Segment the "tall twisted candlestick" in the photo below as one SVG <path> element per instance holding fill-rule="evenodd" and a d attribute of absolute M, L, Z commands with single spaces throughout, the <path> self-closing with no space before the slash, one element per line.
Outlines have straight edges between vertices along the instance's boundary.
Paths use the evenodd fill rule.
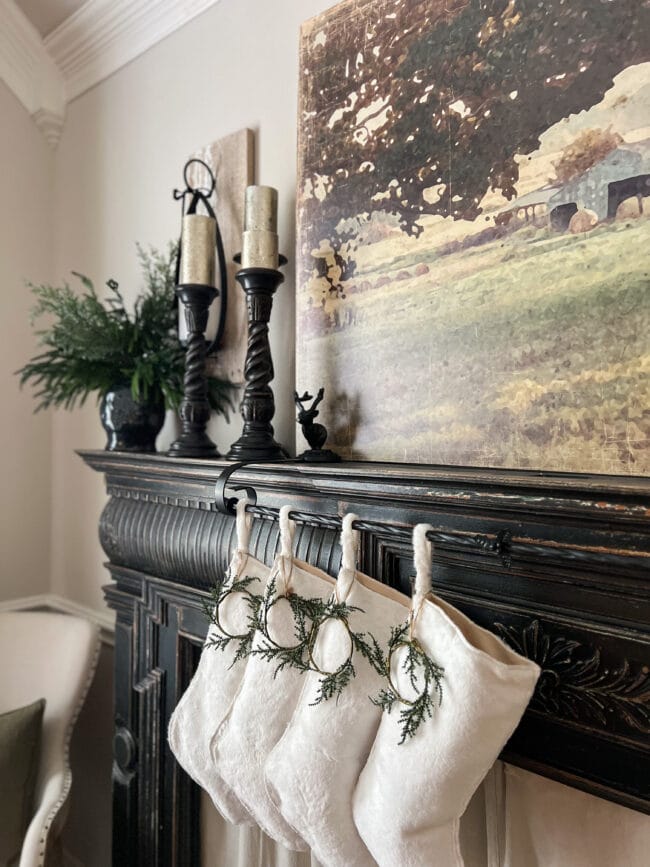
<path fill-rule="evenodd" d="M 246 384 L 240 410 L 244 421 L 243 433 L 231 447 L 226 457 L 233 460 L 262 462 L 278 460 L 288 457 L 288 452 L 274 439 L 274 431 L 271 421 L 275 412 L 274 394 L 269 384 L 274 376 L 268 331 L 274 293 L 284 278 L 281 272 L 272 268 L 251 267 L 241 269 L 235 276 L 246 294 L 248 318 L 248 342 L 244 373 Z"/>
<path fill-rule="evenodd" d="M 206 432 L 206 426 L 210 416 L 210 409 L 205 371 L 206 355 L 206 344 L 204 333 L 207 326 L 209 309 L 211 303 L 218 293 L 214 287 L 206 285 L 180 285 L 175 292 L 184 305 L 188 336 L 184 378 L 184 394 L 179 411 L 182 429 L 181 434 L 168 450 L 171 457 L 220 457 L 219 452 Z"/>

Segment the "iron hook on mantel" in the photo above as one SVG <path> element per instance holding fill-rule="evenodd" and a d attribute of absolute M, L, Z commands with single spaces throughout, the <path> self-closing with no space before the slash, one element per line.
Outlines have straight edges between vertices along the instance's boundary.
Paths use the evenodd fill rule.
<path fill-rule="evenodd" d="M 236 497 L 226 497 L 226 487 L 230 487 L 235 491 L 245 491 L 249 504 L 252 505 L 257 505 L 257 492 L 252 486 L 244 485 L 229 485 L 230 479 L 233 473 L 245 466 L 248 462 L 243 461 L 234 463 L 222 471 L 215 485 L 215 498 L 217 510 L 221 513 L 227 515 L 236 515 L 235 507 L 238 501 Z"/>
<path fill-rule="evenodd" d="M 237 497 L 226 497 L 226 488 L 230 487 L 233 491 L 245 491 L 248 502 L 251 508 L 257 505 L 257 492 L 252 486 L 244 484 L 234 485 L 229 483 L 231 476 L 237 471 L 246 466 L 259 465 L 260 461 L 235 461 L 222 471 L 215 484 L 215 502 L 217 511 L 225 515 L 236 515 Z M 289 457 L 282 460 L 273 461 L 273 465 L 295 463 L 296 459 Z"/>

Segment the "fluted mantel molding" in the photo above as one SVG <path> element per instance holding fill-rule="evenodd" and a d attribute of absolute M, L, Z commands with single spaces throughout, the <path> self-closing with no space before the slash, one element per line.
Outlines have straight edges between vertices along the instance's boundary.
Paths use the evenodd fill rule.
<path fill-rule="evenodd" d="M 370 517 L 391 507 L 408 509 L 413 516 L 410 523 L 424 519 L 442 527 L 448 526 L 448 514 L 453 514 L 463 532 L 495 534 L 507 530 L 512 533 L 513 566 L 545 571 L 548 565 L 577 572 L 601 573 L 603 582 L 613 570 L 630 578 L 629 594 L 637 596 L 646 592 L 645 577 L 650 570 L 650 546 L 647 539 L 650 511 L 650 479 L 594 476 L 418 465 L 344 462 L 332 465 L 307 465 L 296 462 L 246 465 L 232 477 L 237 483 L 255 486 L 263 503 L 303 503 L 307 499 L 315 509 L 329 515 L 351 510 Z M 80 452 L 81 457 L 96 470 L 105 474 L 108 493 L 114 498 L 215 511 L 215 485 L 221 471 L 232 465 L 224 460 L 175 459 L 160 455 L 129 456 L 105 452 Z M 465 560 L 491 568 L 497 565 L 491 555 L 476 549 L 465 553 Z M 619 532 L 617 546 L 611 546 L 612 526 Z M 454 545 L 438 546 L 441 556 Z M 580 540 L 576 537 L 575 527 L 580 525 Z M 525 509 L 526 527 L 520 522 Z M 408 531 L 405 527 L 404 538 L 408 543 Z"/>

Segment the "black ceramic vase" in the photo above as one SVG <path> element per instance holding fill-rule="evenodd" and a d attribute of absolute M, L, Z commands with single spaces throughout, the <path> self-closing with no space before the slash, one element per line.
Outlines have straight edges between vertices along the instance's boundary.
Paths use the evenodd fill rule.
<path fill-rule="evenodd" d="M 124 384 L 117 386 L 105 394 L 100 406 L 100 418 L 107 435 L 106 450 L 133 452 L 155 452 L 155 442 L 164 422 L 165 416 L 164 399 L 160 396 L 147 402 L 135 401 L 132 395 L 130 385 Z"/>

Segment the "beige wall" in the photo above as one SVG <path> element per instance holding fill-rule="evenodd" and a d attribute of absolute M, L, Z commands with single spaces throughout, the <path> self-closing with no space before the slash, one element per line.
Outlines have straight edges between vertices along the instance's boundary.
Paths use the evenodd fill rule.
<path fill-rule="evenodd" d="M 56 156 L 55 185 L 55 279 L 60 280 L 73 268 L 88 274 L 100 285 L 109 277 L 117 278 L 129 299 L 138 291 L 138 272 L 134 241 L 162 246 L 179 232 L 179 209 L 170 192 L 180 184 L 183 161 L 195 148 L 245 126 L 257 132 L 257 180 L 279 188 L 281 249 L 293 259 L 296 156 L 297 49 L 300 22 L 330 6 L 329 0 L 222 0 L 218 4 L 68 106 L 66 125 Z M 103 439 L 94 404 L 81 411 L 53 418 L 53 479 L 55 510 L 53 524 L 53 591 L 94 607 L 103 605 L 100 587 L 106 580 L 95 528 L 105 500 L 102 480 L 83 465 L 73 449 L 102 447 Z M 293 449 L 294 312 L 292 267 L 274 303 L 271 333 L 276 372 L 274 387 L 278 407 L 275 426 L 279 439 Z M 239 417 L 229 428 L 223 421 L 215 425 L 214 437 L 224 451 L 239 433 Z"/>
<path fill-rule="evenodd" d="M 50 416 L 45 412 L 33 417 L 34 402 L 28 390 L 21 392 L 14 372 L 36 352 L 36 342 L 29 324 L 31 294 L 24 284 L 26 279 L 36 282 L 50 281 L 52 258 L 52 216 L 53 154 L 26 111 L 0 80 L 0 163 L 2 167 L 0 189 L 0 292 L 3 302 L 0 322 L 0 600 L 48 592 L 51 500 Z"/>

